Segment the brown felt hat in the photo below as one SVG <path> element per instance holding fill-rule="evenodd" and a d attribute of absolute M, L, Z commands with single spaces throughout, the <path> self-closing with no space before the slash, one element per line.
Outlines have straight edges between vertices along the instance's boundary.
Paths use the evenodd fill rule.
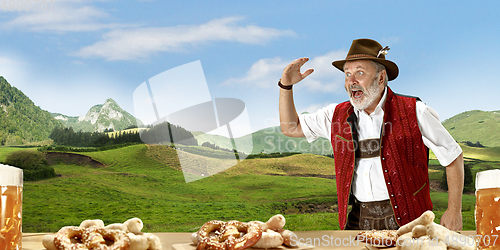
<path fill-rule="evenodd" d="M 369 39 L 358 39 L 353 41 L 345 60 L 341 60 L 332 62 L 332 65 L 343 72 L 343 68 L 346 61 L 363 60 L 372 60 L 380 63 L 385 66 L 389 81 L 393 80 L 398 77 L 399 70 L 396 64 L 393 62 L 385 59 L 385 55 L 386 55 L 389 48 L 388 46 L 384 47 L 377 42 L 373 40 Z"/>

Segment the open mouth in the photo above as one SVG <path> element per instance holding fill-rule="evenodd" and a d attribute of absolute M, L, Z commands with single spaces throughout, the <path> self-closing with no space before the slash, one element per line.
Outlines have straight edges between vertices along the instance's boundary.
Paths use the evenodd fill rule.
<path fill-rule="evenodd" d="M 352 90 L 351 93 L 352 93 L 352 97 L 356 99 L 358 99 L 362 97 L 364 93 L 363 92 L 362 90 Z"/>

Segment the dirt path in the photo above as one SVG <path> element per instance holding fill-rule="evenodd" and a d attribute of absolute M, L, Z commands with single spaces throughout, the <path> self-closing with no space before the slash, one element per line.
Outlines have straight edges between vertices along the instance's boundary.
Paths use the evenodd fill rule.
<path fill-rule="evenodd" d="M 95 168 L 107 167 L 106 166 L 106 165 L 88 156 L 83 155 L 74 153 L 60 152 L 46 152 L 46 157 L 49 165 L 54 165 L 58 163 L 70 164 L 81 165 L 89 165 Z"/>

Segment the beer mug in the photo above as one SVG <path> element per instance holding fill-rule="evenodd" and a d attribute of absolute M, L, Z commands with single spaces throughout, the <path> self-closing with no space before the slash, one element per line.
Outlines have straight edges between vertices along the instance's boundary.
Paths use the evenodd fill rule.
<path fill-rule="evenodd" d="M 0 165 L 0 189 L 1 193 L 0 200 L 0 250 L 21 250 L 22 246 L 22 234 L 21 225 L 23 177 L 23 173 L 21 169 L 1 164 Z"/>
<path fill-rule="evenodd" d="M 476 223 L 477 241 L 479 249 L 500 249 L 500 239 L 498 239 L 500 235 L 500 170 L 498 169 L 478 172 L 476 176 L 476 198 L 475 217 Z"/>

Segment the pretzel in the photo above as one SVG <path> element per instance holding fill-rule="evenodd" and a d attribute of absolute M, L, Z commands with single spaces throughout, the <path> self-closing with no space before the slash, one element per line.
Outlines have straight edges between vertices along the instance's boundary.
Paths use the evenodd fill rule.
<path fill-rule="evenodd" d="M 199 229 L 198 234 L 198 241 L 197 250 L 209 249 L 212 250 L 224 250 L 227 248 L 226 245 L 228 242 L 221 240 L 221 238 L 217 236 L 210 236 L 211 232 L 219 231 L 217 232 L 223 231 L 223 227 L 225 226 L 225 221 L 213 220 L 206 223 Z"/>
<path fill-rule="evenodd" d="M 83 243 L 83 240 L 85 229 L 80 227 L 72 226 L 65 226 L 58 231 L 54 236 L 54 245 L 57 249 L 64 250 L 85 250 L 89 248 Z M 77 240 L 73 243 L 72 240 Z"/>
<path fill-rule="evenodd" d="M 103 250 L 127 250 L 130 245 L 130 240 L 128 236 L 127 236 L 125 232 L 119 230 L 107 229 L 100 227 L 91 227 L 86 230 L 86 234 L 84 236 L 84 241 L 88 244 L 90 249 Z"/>
<path fill-rule="evenodd" d="M 258 242 L 262 235 L 262 231 L 259 226 L 256 225 L 252 223 L 247 223 L 236 221 L 230 221 L 227 223 L 227 227 L 234 226 L 237 228 L 239 232 L 241 232 L 246 233 L 242 236 L 234 239 L 234 250 L 242 250 L 250 247 L 256 243 Z"/>
<path fill-rule="evenodd" d="M 115 223 L 105 226 L 103 221 L 99 219 L 82 221 L 79 226 L 68 226 L 61 228 L 55 235 L 49 234 L 45 235 L 42 241 L 43 246 L 48 250 L 162 250 L 161 240 L 154 234 L 141 232 L 143 225 L 142 219 L 136 218 L 132 218 L 122 223 Z"/>
<path fill-rule="evenodd" d="M 209 249 L 210 250 L 242 250 L 250 247 L 256 243 L 262 237 L 262 231 L 259 226 L 253 223 L 247 223 L 236 221 L 232 221 L 226 222 L 217 220 L 213 220 L 204 224 L 199 230 L 197 236 L 192 237 L 193 242 L 197 241 L 197 250 Z M 215 233 L 215 235 L 211 235 L 211 233 Z M 244 234 L 240 236 L 242 232 Z"/>

